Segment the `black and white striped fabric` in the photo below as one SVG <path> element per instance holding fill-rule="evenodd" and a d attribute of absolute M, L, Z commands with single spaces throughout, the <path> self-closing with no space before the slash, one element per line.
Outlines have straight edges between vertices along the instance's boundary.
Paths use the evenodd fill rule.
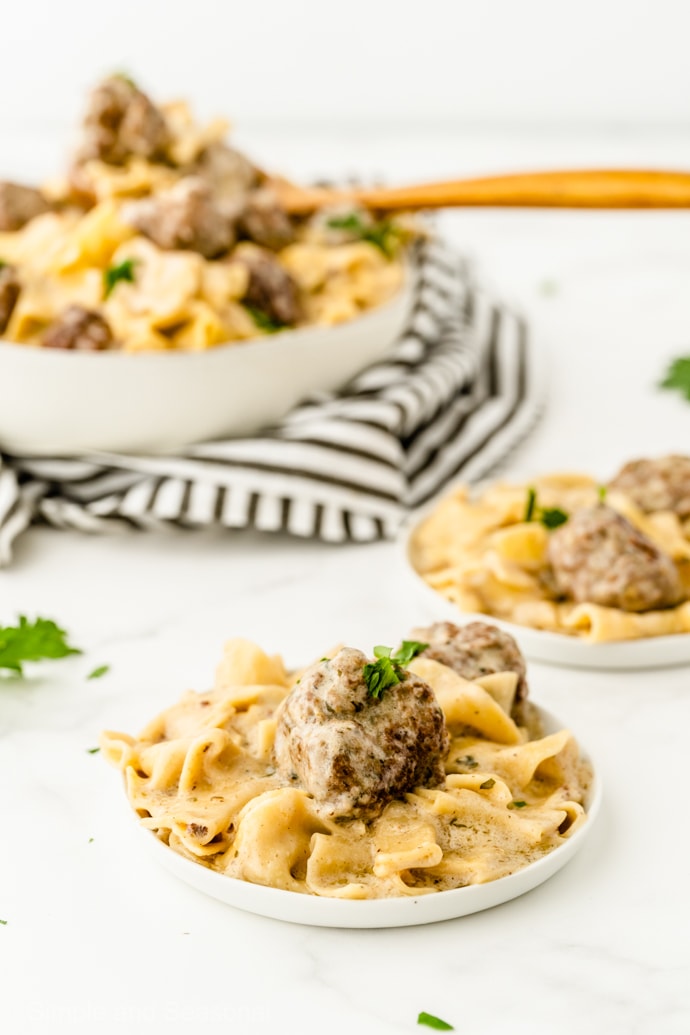
<path fill-rule="evenodd" d="M 233 529 L 248 528 L 317 538 L 331 543 L 358 542 L 394 537 L 407 511 L 427 501 L 453 478 L 477 479 L 499 464 L 536 421 L 540 406 L 540 376 L 523 318 L 495 302 L 475 284 L 468 264 L 437 240 L 420 247 L 415 266 L 415 302 L 407 328 L 385 359 L 364 371 L 341 392 L 310 398 L 290 413 L 281 424 L 255 437 L 210 442 L 182 449 L 176 457 L 100 454 L 60 460 L 0 455 L 0 565 L 10 562 L 14 541 L 33 521 L 93 533 L 124 527 L 151 529 L 172 525 L 192 529 L 215 525 Z"/>

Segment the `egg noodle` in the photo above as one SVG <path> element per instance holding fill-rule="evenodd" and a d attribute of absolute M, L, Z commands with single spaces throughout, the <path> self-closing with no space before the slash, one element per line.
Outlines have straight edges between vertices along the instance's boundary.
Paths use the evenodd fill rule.
<path fill-rule="evenodd" d="M 222 120 L 205 127 L 195 125 L 185 104 L 161 105 L 172 134 L 169 153 L 182 167 L 178 169 L 134 155 L 118 166 L 93 158 L 80 167 L 80 183 L 95 203 L 84 212 L 68 181 L 49 184 L 43 191 L 57 209 L 34 217 L 20 230 L 0 233 L 0 260 L 17 268 L 21 279 L 22 291 L 2 337 L 17 343 L 40 344 L 43 333 L 70 305 L 78 305 L 105 317 L 118 347 L 128 351 L 183 349 L 200 351 L 222 343 L 254 338 L 267 332 L 240 301 L 247 290 L 248 270 L 231 258 L 251 245 L 242 242 L 224 259 L 209 261 L 194 251 L 161 249 L 121 218 L 123 206 L 134 199 L 158 195 L 182 180 L 184 163 L 192 163 L 208 146 L 223 140 L 228 126 Z M 326 243 L 313 224 L 296 227 L 296 241 L 275 254 L 278 263 L 292 276 L 299 289 L 303 315 L 299 325 L 332 325 L 347 321 L 391 298 L 402 284 L 403 267 L 366 239 L 337 244 Z M 132 282 L 120 281 L 110 293 L 104 291 L 104 272 L 123 263 L 131 263 Z"/>
<path fill-rule="evenodd" d="M 300 893 L 348 899 L 365 899 L 425 894 L 500 879 L 554 850 L 586 820 L 585 806 L 592 773 L 568 730 L 542 736 L 536 709 L 523 705 L 525 724 L 520 726 L 510 717 L 518 676 L 510 671 L 467 681 L 442 664 L 420 656 L 407 667 L 432 687 L 443 710 L 451 738 L 444 784 L 431 788 L 421 787 L 390 803 L 372 821 L 326 819 L 305 791 L 276 772 L 272 758 L 277 710 L 299 676 L 287 674 L 280 659 L 241 639 L 228 642 L 212 692 L 189 693 L 151 722 L 138 737 L 106 731 L 100 740 L 105 757 L 124 773 L 127 795 L 143 826 L 184 857 L 233 878 Z"/>
<path fill-rule="evenodd" d="M 410 562 L 430 586 L 465 612 L 482 613 L 530 627 L 582 637 L 593 643 L 690 632 L 690 600 L 664 610 L 633 613 L 612 607 L 558 600 L 549 583 L 547 555 L 549 531 L 540 521 L 524 521 L 528 488 L 534 488 L 542 507 L 561 507 L 566 513 L 597 503 L 599 489 L 594 479 L 583 475 L 556 473 L 536 479 L 528 485 L 496 483 L 474 496 L 464 485 L 446 497 L 414 531 L 410 545 Z M 622 515 L 675 561 L 686 596 L 690 598 L 690 521 L 682 522 L 672 510 L 645 514 L 624 494 L 609 488 L 605 503 Z"/>

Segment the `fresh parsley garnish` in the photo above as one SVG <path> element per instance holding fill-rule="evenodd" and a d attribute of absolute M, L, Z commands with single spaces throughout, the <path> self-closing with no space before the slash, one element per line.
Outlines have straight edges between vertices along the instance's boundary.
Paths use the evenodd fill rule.
<path fill-rule="evenodd" d="M 604 485 L 600 485 L 597 490 L 598 500 L 600 503 L 604 503 L 606 499 L 607 493 L 607 487 Z"/>
<path fill-rule="evenodd" d="M 667 389 L 678 389 L 686 399 L 690 402 L 690 356 L 676 358 L 671 363 L 664 379 L 660 384 L 659 387 Z"/>
<path fill-rule="evenodd" d="M 45 618 L 38 618 L 32 622 L 22 614 L 16 626 L 0 627 L 0 670 L 4 669 L 22 676 L 24 663 L 49 659 L 58 659 L 74 654 L 81 654 L 80 650 L 71 646 L 67 641 L 68 634 L 53 621 Z"/>
<path fill-rule="evenodd" d="M 480 789 L 492 789 L 496 782 L 492 777 L 480 784 Z"/>
<path fill-rule="evenodd" d="M 100 752 L 100 747 L 93 747 L 95 748 L 86 749 L 88 754 L 92 755 Z"/>
<path fill-rule="evenodd" d="M 455 761 L 455 765 L 460 765 L 468 769 L 477 769 L 479 764 L 474 757 L 470 755 L 467 755 L 463 757 L 458 757 Z"/>
<path fill-rule="evenodd" d="M 100 678 L 107 674 L 110 670 L 110 664 L 104 664 L 99 666 L 98 666 L 91 671 L 87 677 L 87 679 L 91 680 Z"/>
<path fill-rule="evenodd" d="M 245 303 L 244 307 L 252 318 L 257 327 L 266 333 L 270 334 L 279 332 L 285 329 L 287 325 L 275 320 L 262 310 L 258 308 Z"/>
<path fill-rule="evenodd" d="M 0 919 L 0 925 L 2 925 L 4 926 L 8 924 L 8 921 L 3 919 Z"/>
<path fill-rule="evenodd" d="M 513 809 L 519 809 L 523 808 L 527 806 L 527 802 L 523 800 L 516 800 L 518 801 L 513 801 L 508 804 L 508 808 Z"/>
<path fill-rule="evenodd" d="M 94 842 L 94 838 L 92 837 L 91 836 L 88 840 L 88 842 L 89 844 Z"/>
<path fill-rule="evenodd" d="M 539 506 L 538 502 L 536 489 L 531 486 L 528 490 L 523 521 L 527 523 L 534 521 L 538 521 L 544 525 L 547 529 L 554 529 L 567 522 L 569 515 L 560 508 L 556 507 L 552 508 L 543 508 Z"/>
<path fill-rule="evenodd" d="M 436 1030 L 449 1031 L 455 1030 L 454 1026 L 439 1018 L 426 1012 L 423 1011 L 418 1014 L 417 1024 L 427 1026 Z"/>
<path fill-rule="evenodd" d="M 119 281 L 125 282 L 134 283 L 135 279 L 135 267 L 138 261 L 137 259 L 125 259 L 120 264 L 106 268 L 103 273 L 104 293 L 104 299 L 108 298 Z"/>
<path fill-rule="evenodd" d="M 405 235 L 400 226 L 391 220 L 381 220 L 377 222 L 367 223 L 356 211 L 340 216 L 334 216 L 327 220 L 327 227 L 334 229 L 341 229 L 352 233 L 359 239 L 370 243 L 376 247 L 388 258 L 392 258 L 397 254 L 404 239 Z"/>
<path fill-rule="evenodd" d="M 404 677 L 404 667 L 427 648 L 428 644 L 415 641 L 403 641 L 399 649 L 394 654 L 392 648 L 380 645 L 375 647 L 373 653 L 377 660 L 364 666 L 363 673 L 370 695 L 376 699 L 380 699 L 382 693 L 385 689 L 401 682 Z"/>

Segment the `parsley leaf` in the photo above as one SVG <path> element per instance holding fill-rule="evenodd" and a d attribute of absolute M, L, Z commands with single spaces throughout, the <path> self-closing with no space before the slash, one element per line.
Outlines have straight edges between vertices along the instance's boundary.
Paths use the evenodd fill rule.
<path fill-rule="evenodd" d="M 496 782 L 492 777 L 480 784 L 480 789 L 492 789 Z"/>
<path fill-rule="evenodd" d="M 534 521 L 540 522 L 548 529 L 553 529 L 558 527 L 567 522 L 569 518 L 568 513 L 558 507 L 548 508 L 541 508 L 538 503 L 536 488 L 532 487 L 528 487 L 527 496 L 523 521 L 527 523 Z"/>
<path fill-rule="evenodd" d="M 379 700 L 383 690 L 400 682 L 405 678 L 404 668 L 416 656 L 427 648 L 428 644 L 415 641 L 403 641 L 400 648 L 394 653 L 390 647 L 379 645 L 374 647 L 373 653 L 377 660 L 364 666 L 363 673 L 370 695 Z"/>
<path fill-rule="evenodd" d="M 361 240 L 370 243 L 376 247 L 388 258 L 394 258 L 404 240 L 405 235 L 401 227 L 391 220 L 384 220 L 368 223 L 356 211 L 344 215 L 331 217 L 326 224 L 329 228 L 345 230 L 353 234 Z"/>
<path fill-rule="evenodd" d="M 686 399 L 690 401 L 690 356 L 677 358 L 671 362 L 664 379 L 658 387 L 669 389 L 678 389 Z"/>
<path fill-rule="evenodd" d="M 135 266 L 139 260 L 135 259 L 125 259 L 119 265 L 111 266 L 104 270 L 103 276 L 104 292 L 104 299 L 108 298 L 119 281 L 134 283 L 135 279 Z"/>
<path fill-rule="evenodd" d="M 508 809 L 519 809 L 523 808 L 527 806 L 527 802 L 521 800 L 513 801 L 508 804 Z"/>
<path fill-rule="evenodd" d="M 607 493 L 607 486 L 603 485 L 599 485 L 597 490 L 598 500 L 600 503 L 604 503 L 606 499 Z"/>
<path fill-rule="evenodd" d="M 436 1030 L 449 1031 L 455 1030 L 453 1025 L 450 1024 L 437 1017 L 426 1012 L 423 1011 L 418 1014 L 417 1024 L 427 1026 Z"/>
<path fill-rule="evenodd" d="M 245 303 L 244 307 L 252 318 L 256 326 L 263 331 L 268 334 L 276 333 L 285 329 L 287 325 L 275 320 L 262 310 Z"/>
<path fill-rule="evenodd" d="M 87 753 L 91 755 L 95 754 L 100 752 L 100 747 L 93 747 L 95 748 L 86 749 Z"/>
<path fill-rule="evenodd" d="M 86 678 L 90 680 L 100 678 L 107 674 L 110 670 L 110 664 L 104 664 L 94 668 Z"/>
<path fill-rule="evenodd" d="M 31 623 L 25 616 L 21 615 L 17 626 L 0 628 L 0 670 L 4 669 L 22 675 L 24 662 L 37 661 L 45 659 L 58 659 L 73 654 L 81 654 L 80 650 L 69 645 L 67 641 L 67 633 L 52 620 L 40 618 Z"/>
<path fill-rule="evenodd" d="M 8 921 L 3 919 L 0 919 L 0 925 L 6 926 L 8 923 Z"/>

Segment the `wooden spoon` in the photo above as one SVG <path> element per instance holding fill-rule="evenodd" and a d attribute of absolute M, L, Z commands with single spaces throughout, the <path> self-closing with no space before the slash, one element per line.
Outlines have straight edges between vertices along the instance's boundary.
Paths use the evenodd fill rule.
<path fill-rule="evenodd" d="M 355 187 L 351 188 L 302 188 L 278 178 L 271 183 L 288 212 L 304 216 L 325 206 L 350 202 L 381 211 L 460 207 L 573 208 L 595 209 L 690 208 L 690 173 L 673 171 L 621 169 L 582 170 L 525 173 L 459 180 L 394 188 Z"/>

